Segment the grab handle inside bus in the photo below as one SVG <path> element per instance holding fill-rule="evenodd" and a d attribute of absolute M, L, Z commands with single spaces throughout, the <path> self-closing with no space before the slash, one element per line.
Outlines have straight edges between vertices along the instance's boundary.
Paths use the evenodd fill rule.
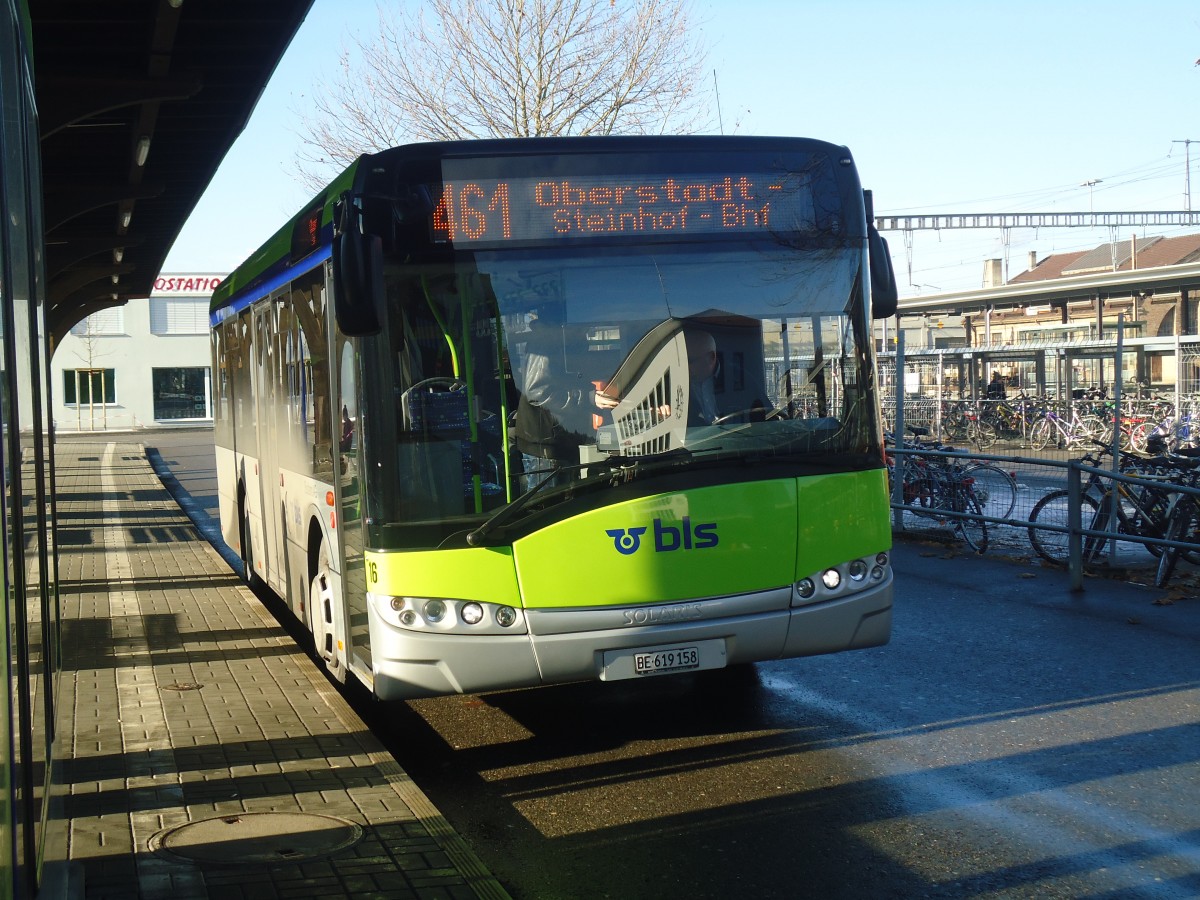
<path fill-rule="evenodd" d="M 380 332 L 384 304 L 382 240 L 379 236 L 362 232 L 361 217 L 350 203 L 343 198 L 334 219 L 340 224 L 334 235 L 332 253 L 334 284 L 334 308 L 339 329 L 348 336 L 366 336 Z"/>

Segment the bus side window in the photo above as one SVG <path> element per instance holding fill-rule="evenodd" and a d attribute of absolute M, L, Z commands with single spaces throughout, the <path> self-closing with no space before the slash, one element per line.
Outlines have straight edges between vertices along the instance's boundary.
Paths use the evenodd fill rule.
<path fill-rule="evenodd" d="M 341 416 L 339 444 L 341 452 L 348 452 L 356 448 L 355 429 L 358 418 L 358 403 L 356 381 L 356 363 L 353 344 L 348 340 L 344 340 L 340 347 L 339 389 Z"/>
<path fill-rule="evenodd" d="M 301 276 L 292 284 L 291 307 L 300 330 L 300 371 L 298 381 L 300 391 L 299 404 L 303 421 L 303 438 L 313 475 L 332 475 L 334 428 L 340 429 L 340 416 L 333 418 L 330 413 L 330 362 L 327 358 L 326 310 L 322 268 L 318 268 Z"/>

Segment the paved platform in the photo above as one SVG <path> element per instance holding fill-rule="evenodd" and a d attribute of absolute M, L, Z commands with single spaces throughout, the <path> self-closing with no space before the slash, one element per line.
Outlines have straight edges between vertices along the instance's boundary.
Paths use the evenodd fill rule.
<path fill-rule="evenodd" d="M 65 787 L 72 865 L 82 873 L 85 898 L 434 898 L 506 898 L 506 892 L 293 640 L 188 519 L 154 472 L 139 441 L 75 438 L 59 441 L 56 455 L 63 634 L 62 707 L 75 726 L 68 739 Z"/>

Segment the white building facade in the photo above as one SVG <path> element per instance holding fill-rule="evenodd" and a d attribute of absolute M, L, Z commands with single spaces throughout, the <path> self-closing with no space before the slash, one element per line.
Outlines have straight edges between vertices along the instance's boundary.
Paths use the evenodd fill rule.
<path fill-rule="evenodd" d="M 59 431 L 103 431 L 191 425 L 212 425 L 211 359 L 208 312 L 212 292 L 225 276 L 221 274 L 161 274 L 148 301 L 134 301 L 93 314 L 76 325 L 57 347 L 51 360 L 54 421 Z"/>

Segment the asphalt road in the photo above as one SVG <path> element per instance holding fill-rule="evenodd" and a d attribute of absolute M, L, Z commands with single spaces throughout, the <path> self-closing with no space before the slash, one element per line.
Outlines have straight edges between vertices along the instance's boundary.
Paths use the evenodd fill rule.
<path fill-rule="evenodd" d="M 1168 592 L 1108 579 L 1089 578 L 1082 594 L 1069 592 L 1065 573 L 1020 560 L 973 557 L 945 545 L 905 539 L 893 551 L 897 583 L 894 637 L 888 647 L 833 656 L 776 662 L 734 671 L 446 698 L 385 706 L 362 698 L 359 707 L 411 776 L 516 898 L 943 897 L 1200 897 L 1200 596 L 1187 579 Z M 205 493 L 204 454 L 196 437 L 146 435 L 188 488 Z"/>

